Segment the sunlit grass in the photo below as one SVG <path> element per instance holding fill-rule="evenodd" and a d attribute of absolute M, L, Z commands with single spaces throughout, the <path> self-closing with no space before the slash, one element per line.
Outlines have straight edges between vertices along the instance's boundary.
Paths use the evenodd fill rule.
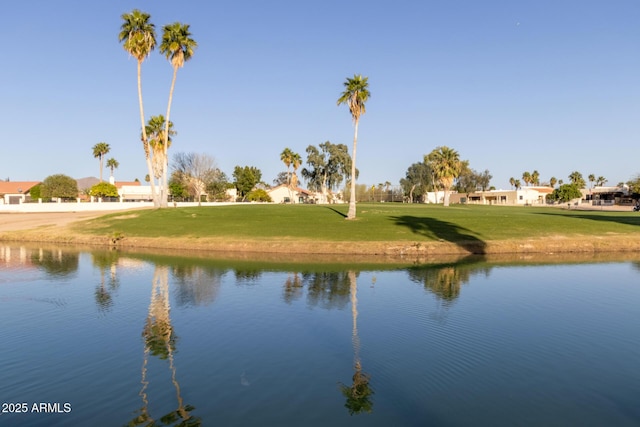
<path fill-rule="evenodd" d="M 348 205 L 257 205 L 247 204 L 209 207 L 173 208 L 112 214 L 77 225 L 76 231 L 100 235 L 111 235 L 118 232 L 128 237 L 198 237 L 230 239 L 282 239 L 324 241 L 397 241 L 436 240 L 458 241 L 479 240 L 484 241 L 535 238 L 550 236 L 600 236 L 614 234 L 640 233 L 640 215 L 632 212 L 583 211 L 549 208 L 454 205 L 448 208 L 438 205 L 380 204 L 359 204 L 357 220 L 349 221 L 344 219 Z"/>

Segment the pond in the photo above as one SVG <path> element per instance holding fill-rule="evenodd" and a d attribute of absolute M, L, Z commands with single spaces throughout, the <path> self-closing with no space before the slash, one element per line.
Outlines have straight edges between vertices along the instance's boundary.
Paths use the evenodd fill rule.
<path fill-rule="evenodd" d="M 469 258 L 457 260 L 363 260 L 351 257 L 331 259 L 318 263 L 282 256 L 271 259 L 213 259 L 204 254 L 177 255 L 17 246 L 0 246 L 0 323 L 2 327 L 0 390 L 0 425 L 41 426 L 135 426 L 139 425 L 224 426 L 470 426 L 636 426 L 640 424 L 640 257 L 634 256 L 572 258 L 556 255 L 538 259 Z"/>

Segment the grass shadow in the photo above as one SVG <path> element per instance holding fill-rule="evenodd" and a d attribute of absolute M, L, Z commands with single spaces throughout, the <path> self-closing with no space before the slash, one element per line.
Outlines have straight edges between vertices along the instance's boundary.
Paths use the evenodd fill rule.
<path fill-rule="evenodd" d="M 395 224 L 409 228 L 414 233 L 430 239 L 445 241 L 455 244 L 473 254 L 486 254 L 486 242 L 479 238 L 470 230 L 452 223 L 435 219 L 433 218 L 404 215 L 391 217 Z"/>

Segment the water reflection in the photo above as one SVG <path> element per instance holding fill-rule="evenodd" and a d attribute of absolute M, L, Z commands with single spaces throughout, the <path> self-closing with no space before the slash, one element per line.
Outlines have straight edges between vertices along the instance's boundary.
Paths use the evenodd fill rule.
<path fill-rule="evenodd" d="M 408 269 L 408 273 L 410 280 L 423 284 L 425 288 L 443 302 L 445 306 L 451 305 L 460 295 L 462 285 L 468 283 L 474 274 L 483 273 L 487 275 L 491 272 L 491 268 L 483 264 L 484 258 L 471 257 L 460 262 L 422 266 L 416 266 Z"/>
<path fill-rule="evenodd" d="M 354 356 L 354 368 L 355 372 L 352 378 L 352 383 L 350 386 L 341 384 L 340 389 L 346 400 L 345 406 L 351 415 L 363 413 L 371 413 L 373 409 L 373 402 L 370 400 L 374 392 L 370 385 L 370 375 L 363 371 L 360 356 L 360 343 L 357 324 L 358 311 L 357 306 L 357 273 L 354 271 L 349 271 L 347 275 L 349 281 L 350 297 L 352 312 L 352 341 Z"/>
<path fill-rule="evenodd" d="M 147 317 L 142 334 L 144 341 L 144 355 L 141 373 L 141 389 L 139 393 L 143 403 L 139 413 L 127 426 L 155 426 L 159 425 L 149 412 L 149 398 L 147 392 L 148 382 L 147 377 L 149 354 L 163 360 L 168 360 L 172 383 L 175 389 L 178 408 L 164 415 L 159 418 L 160 425 L 173 426 L 201 426 L 201 419 L 190 414 L 195 408 L 190 405 L 184 403 L 176 373 L 176 367 L 174 361 L 174 355 L 178 338 L 171 323 L 169 295 L 169 266 L 157 265 L 155 269 L 153 278 L 151 296 Z"/>
<path fill-rule="evenodd" d="M 212 304 L 217 296 L 222 282 L 222 278 L 226 272 L 225 270 L 216 268 L 208 268 L 197 266 L 193 264 L 181 264 L 172 267 L 171 272 L 174 279 L 176 302 L 178 306 L 200 306 Z"/>
<path fill-rule="evenodd" d="M 41 249 L 31 252 L 31 264 L 39 267 L 45 271 L 48 274 L 56 278 L 60 278 L 72 275 L 78 270 L 79 260 L 79 254 L 76 252 L 64 251 L 61 249 Z"/>
<path fill-rule="evenodd" d="M 348 304 L 350 293 L 350 280 L 347 271 L 341 272 L 331 272 L 303 273 L 302 283 L 307 286 L 307 299 L 310 306 L 318 306 L 328 309 L 335 308 L 342 309 Z"/>
<path fill-rule="evenodd" d="M 117 276 L 117 264 L 119 257 L 118 253 L 115 251 L 110 251 L 106 252 L 96 252 L 92 253 L 92 265 L 100 271 L 100 283 L 96 288 L 94 294 L 99 309 L 104 312 L 110 310 L 113 304 L 112 292 L 118 289 L 119 284 Z M 107 271 L 108 273 L 108 286 L 106 282 Z"/>

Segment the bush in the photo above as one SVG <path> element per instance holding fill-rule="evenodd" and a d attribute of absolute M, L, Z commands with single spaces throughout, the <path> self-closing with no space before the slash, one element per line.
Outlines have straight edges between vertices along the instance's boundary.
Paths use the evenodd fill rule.
<path fill-rule="evenodd" d="M 118 191 L 116 186 L 112 184 L 106 182 L 102 182 L 92 186 L 88 194 L 95 197 L 119 197 Z"/>
<path fill-rule="evenodd" d="M 42 182 L 41 189 L 41 198 L 52 198 L 73 199 L 77 198 L 79 193 L 76 180 L 63 174 L 50 175 Z"/>
<path fill-rule="evenodd" d="M 272 200 L 268 193 L 265 190 L 261 189 L 257 189 L 252 191 L 247 195 L 247 200 L 254 202 L 272 202 Z"/>
<path fill-rule="evenodd" d="M 41 196 L 42 188 L 42 184 L 38 184 L 34 186 L 29 190 L 29 194 L 32 200 L 37 200 L 43 197 Z"/>

